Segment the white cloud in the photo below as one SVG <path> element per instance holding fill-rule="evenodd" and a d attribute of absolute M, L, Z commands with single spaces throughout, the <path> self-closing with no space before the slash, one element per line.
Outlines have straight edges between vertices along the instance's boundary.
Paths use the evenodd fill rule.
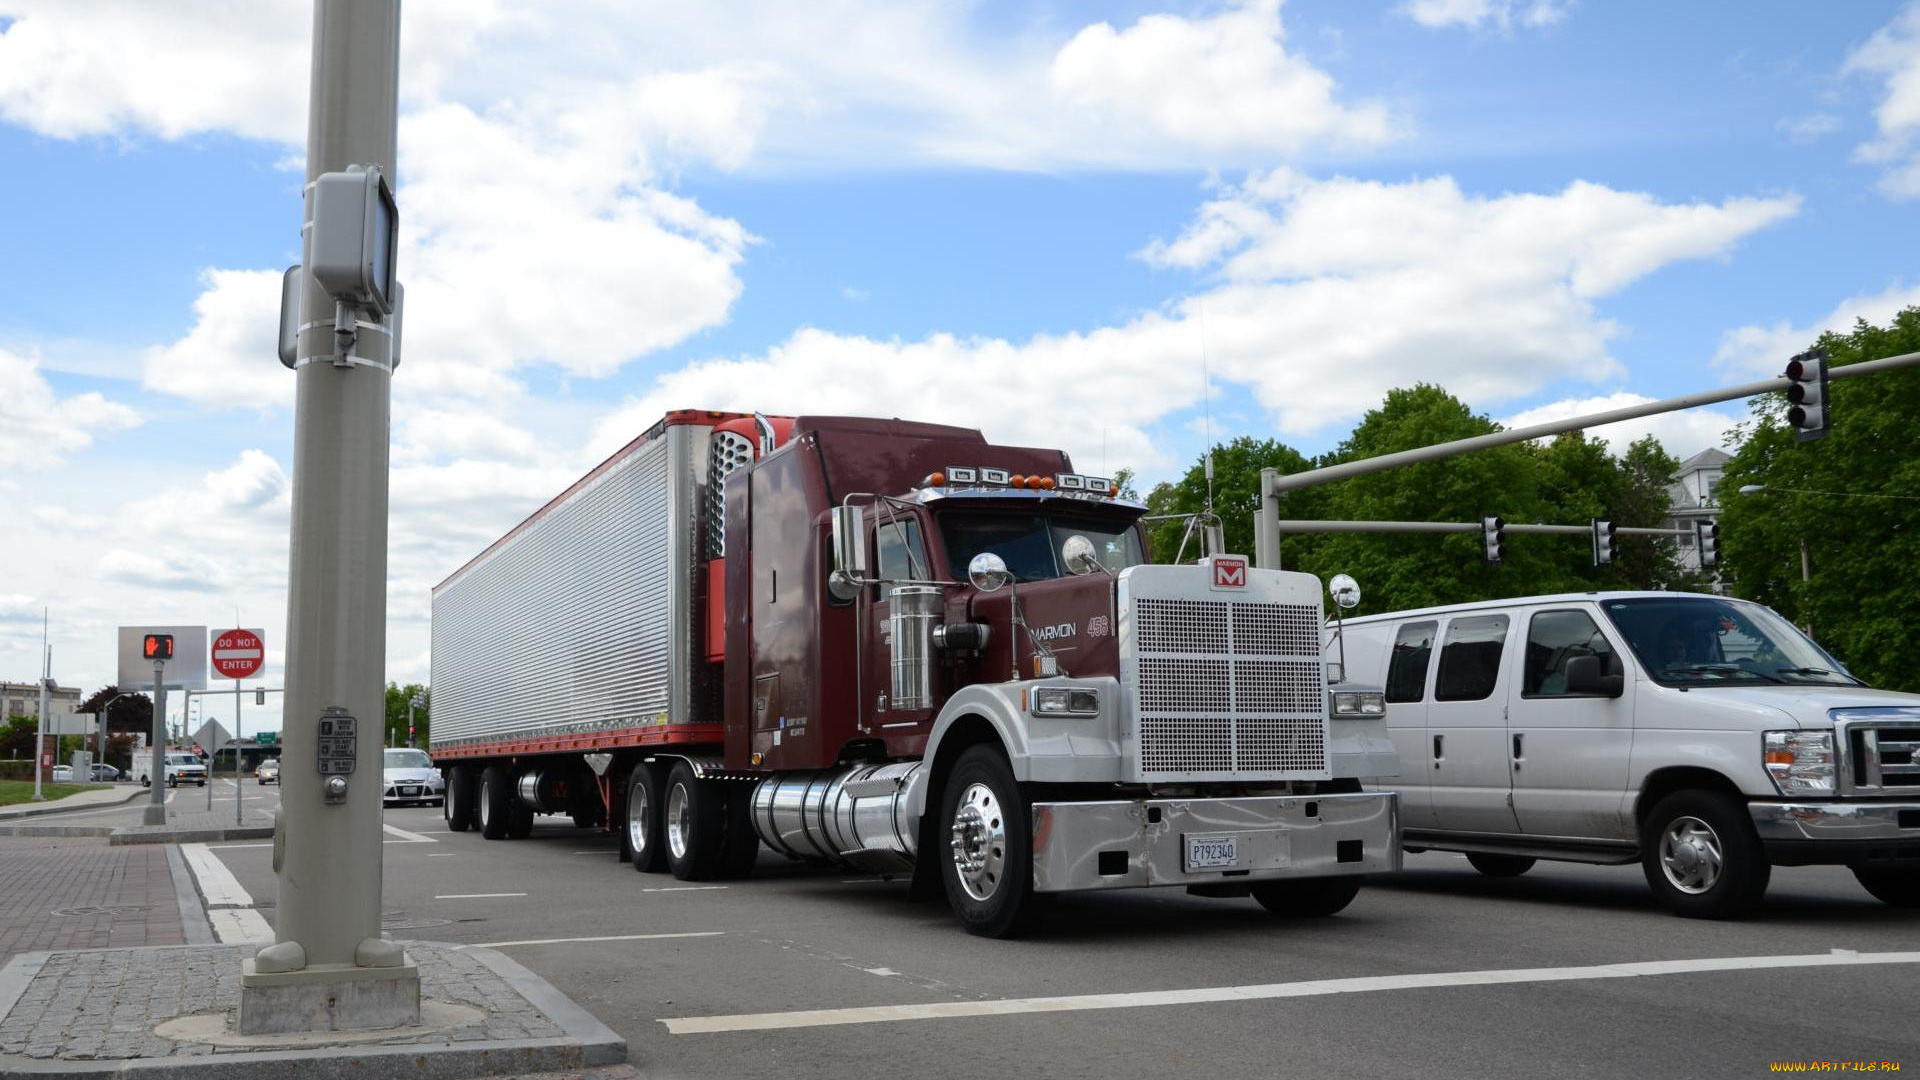
<path fill-rule="evenodd" d="M 1505 32 L 1515 25 L 1534 28 L 1555 24 L 1566 18 L 1574 5 L 1571 0 L 1408 0 L 1398 10 L 1423 26 L 1436 29 L 1454 27 L 1478 28 L 1489 25 Z"/>
<path fill-rule="evenodd" d="M 593 446 L 609 451 L 671 407 L 757 408 L 895 415 L 911 419 L 983 416 L 994 440 L 1064 446 L 1083 460 L 1094 461 L 1104 433 L 1109 459 L 1149 467 L 1161 464 L 1153 427 L 1199 401 L 1202 349 L 1220 389 L 1214 408 L 1262 414 L 1286 435 L 1308 434 L 1351 420 L 1395 387 L 1433 379 L 1476 404 L 1510 401 L 1561 379 L 1597 380 L 1620 373 L 1606 346 L 1617 330 L 1595 303 L 1677 260 L 1725 256 L 1742 237 L 1794 213 L 1795 198 L 1674 204 L 1581 182 L 1557 193 L 1469 197 L 1448 177 L 1394 185 L 1277 172 L 1257 175 L 1204 206 L 1187 232 L 1140 254 L 1155 265 L 1216 272 L 1224 281 L 1169 306 L 1090 333 L 1038 336 L 1022 341 L 937 335 L 917 341 L 881 341 L 805 328 L 762 356 L 711 359 L 667 375 L 600 425 Z M 1060 393 L 1099 424 L 1061 423 Z M 1014 393 L 1041 380 L 1060 394 Z"/>
<path fill-rule="evenodd" d="M 141 367 L 144 388 L 178 396 L 211 408 L 261 408 L 290 406 L 294 400 L 295 375 L 280 364 L 277 349 L 282 272 L 269 270 L 214 270 L 202 272 L 203 293 L 194 301 L 195 323 L 185 336 L 167 345 L 148 348 Z"/>
<path fill-rule="evenodd" d="M 756 157 L 798 163 L 951 162 L 1028 170 L 1120 165 L 1161 169 L 1220 164 L 1223 155 L 1245 161 L 1310 145 L 1371 146 L 1395 134 L 1396 122 L 1378 102 L 1342 103 L 1330 76 L 1285 47 L 1278 0 L 1241 0 L 1210 16 L 1148 15 L 1127 27 L 1027 25 L 1013 34 L 986 30 L 975 8 L 936 0 L 858 0 L 799 6 L 771 0 L 668 6 L 580 0 L 560 13 L 533 0 L 411 0 L 402 14 L 403 113 L 512 100 L 534 107 L 620 97 L 620 108 L 599 111 L 582 141 L 641 139 L 659 163 L 698 162 L 735 170 Z M 15 20 L 0 37 L 0 117 L 58 137 L 133 133 L 172 138 L 223 131 L 295 146 L 303 141 L 311 14 L 303 0 L 268 0 L 236 7 L 207 0 L 161 5 L 135 0 L 0 0 L 0 17 Z"/>
<path fill-rule="evenodd" d="M 1622 456 L 1632 443 L 1649 435 L 1655 437 L 1669 454 L 1683 461 L 1706 448 L 1724 448 L 1727 436 L 1740 421 L 1738 416 L 1712 409 L 1698 408 L 1672 412 L 1585 429 L 1583 434 L 1606 441 L 1610 453 Z M 1645 404 L 1656 399 L 1630 392 L 1617 392 L 1606 396 L 1562 400 L 1525 410 L 1499 421 L 1505 427 L 1512 429 Z"/>
<path fill-rule="evenodd" d="M 1189 19 L 1171 15 L 1149 15 L 1122 32 L 1105 22 L 1083 28 L 1054 56 L 1048 79 L 1057 98 L 1119 130 L 1148 128 L 1173 141 L 1211 149 L 1293 150 L 1316 140 L 1371 146 L 1385 141 L 1394 133 L 1387 111 L 1379 105 L 1345 106 L 1335 100 L 1333 78 L 1284 49 L 1279 0 L 1249 0 L 1208 19 Z"/>
<path fill-rule="evenodd" d="M 137 426 L 142 420 L 137 412 L 94 391 L 60 398 L 39 371 L 37 358 L 0 350 L 0 467 L 29 468 L 52 466 L 66 455 L 87 448 L 99 433 Z"/>
<path fill-rule="evenodd" d="M 1776 129 L 1782 131 L 1794 142 L 1811 142 L 1839 130 L 1842 125 L 1840 118 L 1829 113 L 1814 113 L 1799 117 L 1783 117 L 1776 124 Z"/>
<path fill-rule="evenodd" d="M 1871 324 L 1886 325 L 1898 311 L 1920 304 L 1920 286 L 1895 285 L 1878 294 L 1845 298 L 1825 316 L 1801 328 L 1783 319 L 1766 326 L 1749 324 L 1724 332 L 1711 364 L 1730 380 L 1744 377 L 1759 378 L 1779 375 L 1790 358 L 1812 346 L 1823 332 L 1849 333 L 1861 319 Z"/>
<path fill-rule="evenodd" d="M 1872 73 L 1885 78 L 1885 94 L 1875 113 L 1879 137 L 1856 148 L 1855 160 L 1888 166 L 1880 181 L 1881 190 L 1895 198 L 1920 198 L 1920 3 L 1912 3 L 1848 57 L 1842 71 Z"/>

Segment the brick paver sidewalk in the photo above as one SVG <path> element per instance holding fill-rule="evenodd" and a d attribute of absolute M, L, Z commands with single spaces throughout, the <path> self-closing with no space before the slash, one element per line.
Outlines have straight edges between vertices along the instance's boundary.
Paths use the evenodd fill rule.
<path fill-rule="evenodd" d="M 165 845 L 110 846 L 102 840 L 50 839 L 0 837 L 0 960 L 28 951 L 185 944 L 185 937 Z"/>

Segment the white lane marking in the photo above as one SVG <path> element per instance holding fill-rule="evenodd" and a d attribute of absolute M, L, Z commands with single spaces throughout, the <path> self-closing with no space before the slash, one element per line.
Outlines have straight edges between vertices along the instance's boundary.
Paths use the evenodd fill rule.
<path fill-rule="evenodd" d="M 449 853 L 430 853 L 425 857 L 455 857 L 458 853 L 447 852 Z"/>
<path fill-rule="evenodd" d="M 693 932 L 581 937 L 571 938 L 530 939 L 472 943 L 455 947 L 459 949 L 484 947 L 489 948 L 559 944 L 649 940 L 722 936 L 724 932 Z"/>
<path fill-rule="evenodd" d="M 726 886 L 678 886 L 674 887 L 660 887 L 644 888 L 640 891 L 649 893 L 660 892 L 699 891 L 721 890 L 729 888 Z"/>
<path fill-rule="evenodd" d="M 528 894 L 522 892 L 510 892 L 506 893 L 458 894 L 435 895 L 434 899 L 439 900 L 489 898 L 507 898 L 524 897 Z"/>
<path fill-rule="evenodd" d="M 401 838 L 403 842 L 426 843 L 435 843 L 439 842 L 421 834 L 400 829 L 390 824 L 383 823 L 383 830 L 388 833 Z"/>
<path fill-rule="evenodd" d="M 888 967 L 862 968 L 861 970 L 867 973 L 883 977 L 898 976 L 900 973 Z"/>
<path fill-rule="evenodd" d="M 212 850 L 222 851 L 263 848 L 270 848 L 274 846 L 272 843 L 242 843 L 238 844 L 222 844 Z"/>
<path fill-rule="evenodd" d="M 1246 1001 L 1360 992 L 1631 977 L 1763 969 L 1920 963 L 1920 952 L 1891 952 L 1712 958 L 1589 966 L 1426 973 L 1164 991 L 976 1001 L 957 1001 L 867 1007 L 660 1019 L 672 1035 L 1021 1014 Z"/>
<path fill-rule="evenodd" d="M 223 908 L 208 910 L 208 918 L 218 941 L 227 944 L 271 944 L 275 939 L 275 933 L 258 911 L 251 908 Z"/>
<path fill-rule="evenodd" d="M 181 852 L 196 880 L 207 907 L 251 907 L 254 901 L 223 863 L 205 843 L 181 844 Z"/>

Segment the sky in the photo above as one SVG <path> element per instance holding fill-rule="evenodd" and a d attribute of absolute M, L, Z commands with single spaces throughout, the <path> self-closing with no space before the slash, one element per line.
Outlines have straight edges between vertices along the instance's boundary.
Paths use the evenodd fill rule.
<path fill-rule="evenodd" d="M 1503 423 L 1546 419 L 1768 377 L 1819 334 L 1919 303 L 1920 2 L 1670 4 L 1621 0 L 1111 0 L 1101 3 L 928 0 L 404 0 L 398 179 L 406 357 L 393 382 L 388 678 L 428 681 L 430 587 L 671 407 L 879 415 L 975 426 L 995 442 L 1064 447 L 1083 473 L 1133 468 L 1147 485 L 1180 474 L 1212 438 L 1278 438 L 1310 454 L 1332 449 L 1389 389 L 1431 381 Z M 113 680 L 115 627 L 167 624 L 264 627 L 272 686 L 282 677 L 294 378 L 274 357 L 280 271 L 298 259 L 312 5 L 301 0 L 0 0 L 0 508 L 0 678 L 37 676 L 45 612 L 57 681 L 90 691 Z M 1724 442 L 1744 411 L 1735 403 L 1595 432 L 1618 447 L 1651 430 L 1679 458 Z"/>

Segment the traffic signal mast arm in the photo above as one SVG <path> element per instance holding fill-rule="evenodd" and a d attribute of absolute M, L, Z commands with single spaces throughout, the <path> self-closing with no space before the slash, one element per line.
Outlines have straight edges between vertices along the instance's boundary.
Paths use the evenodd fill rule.
<path fill-rule="evenodd" d="M 1276 523 L 1277 532 L 1283 534 L 1346 533 L 1483 533 L 1486 527 L 1483 521 L 1465 522 L 1311 520 L 1282 520 Z M 1509 534 L 1590 536 L 1594 530 L 1591 525 L 1518 524 L 1508 522 L 1501 525 L 1502 532 Z M 1614 530 L 1618 535 L 1676 536 L 1693 536 L 1692 528 L 1619 527 Z"/>

